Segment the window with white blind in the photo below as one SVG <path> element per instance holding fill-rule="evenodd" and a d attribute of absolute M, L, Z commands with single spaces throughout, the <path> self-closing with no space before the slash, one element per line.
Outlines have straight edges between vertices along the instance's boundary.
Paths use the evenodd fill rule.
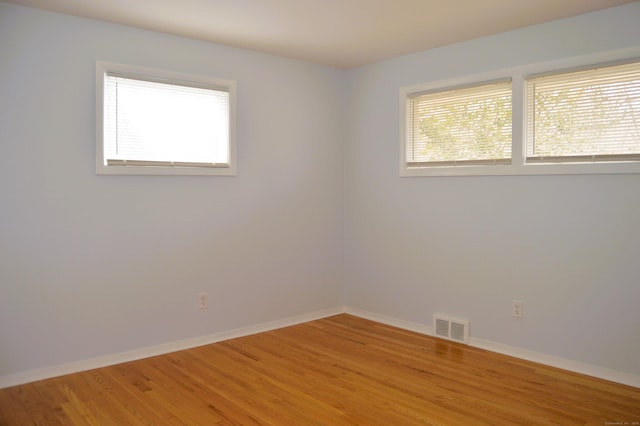
<path fill-rule="evenodd" d="M 439 91 L 414 94 L 409 97 L 408 105 L 406 162 L 408 167 L 425 167 L 494 164 L 511 164 L 511 142 L 512 98 L 511 81 L 507 80 Z"/>
<path fill-rule="evenodd" d="M 115 64 L 97 63 L 98 94 L 97 99 L 98 122 L 96 171 L 100 174 L 188 174 L 235 175 L 234 122 L 235 84 L 231 81 L 201 76 L 174 73 Z"/>
<path fill-rule="evenodd" d="M 400 88 L 401 129 L 400 176 L 550 174 L 640 173 L 640 59 L 626 59 L 585 66 L 584 62 L 559 61 L 555 72 L 552 64 L 535 65 L 446 81 Z"/>
<path fill-rule="evenodd" d="M 604 66 L 578 71 L 534 76 L 527 79 L 527 115 L 526 162 L 595 162 L 640 161 L 640 62 L 634 62 L 617 65 Z"/>

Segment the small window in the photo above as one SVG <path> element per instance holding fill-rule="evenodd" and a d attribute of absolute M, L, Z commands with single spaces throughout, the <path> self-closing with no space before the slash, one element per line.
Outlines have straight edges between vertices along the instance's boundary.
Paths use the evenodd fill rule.
<path fill-rule="evenodd" d="M 511 163 L 512 129 L 512 99 L 511 80 L 472 85 L 465 87 L 410 94 L 407 101 L 406 168 L 486 165 L 507 165 Z"/>
<path fill-rule="evenodd" d="M 159 71 L 113 64 L 98 63 L 97 69 L 98 87 L 97 105 L 98 123 L 97 146 L 97 174 L 188 174 L 231 175 L 235 174 L 234 118 L 235 90 L 234 82 L 207 77 Z"/>
<path fill-rule="evenodd" d="M 640 62 L 609 66 L 602 66 L 584 70 L 531 77 L 527 79 L 527 112 L 526 163 L 626 162 L 640 160 Z"/>

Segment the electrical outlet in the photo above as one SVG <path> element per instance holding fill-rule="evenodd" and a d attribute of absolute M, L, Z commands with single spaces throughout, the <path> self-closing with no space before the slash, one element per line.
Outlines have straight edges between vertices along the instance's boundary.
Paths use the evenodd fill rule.
<path fill-rule="evenodd" d="M 198 294 L 199 305 L 199 309 L 207 309 L 208 307 L 208 293 L 204 292 Z"/>
<path fill-rule="evenodd" d="M 519 300 L 513 300 L 512 303 L 512 317 L 517 318 L 523 318 L 523 302 Z"/>

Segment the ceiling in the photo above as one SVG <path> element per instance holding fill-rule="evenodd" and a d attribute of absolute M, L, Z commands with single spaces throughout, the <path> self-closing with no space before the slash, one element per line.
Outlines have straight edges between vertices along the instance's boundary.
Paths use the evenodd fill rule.
<path fill-rule="evenodd" d="M 2 0 L 9 3 L 121 24 L 304 60 L 339 68 L 350 68 L 381 60 L 445 45 L 633 2 L 634 0 L 54 0 Z"/>

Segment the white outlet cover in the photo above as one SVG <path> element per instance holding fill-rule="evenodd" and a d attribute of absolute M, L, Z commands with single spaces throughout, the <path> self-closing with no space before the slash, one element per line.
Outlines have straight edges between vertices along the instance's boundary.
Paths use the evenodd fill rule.
<path fill-rule="evenodd" d="M 524 313 L 523 310 L 523 302 L 519 300 L 513 300 L 512 303 L 512 316 L 515 318 L 522 318 Z"/>
<path fill-rule="evenodd" d="M 208 293 L 204 292 L 206 293 L 200 293 L 198 294 L 199 306 L 200 309 L 207 309 L 208 307 Z"/>

